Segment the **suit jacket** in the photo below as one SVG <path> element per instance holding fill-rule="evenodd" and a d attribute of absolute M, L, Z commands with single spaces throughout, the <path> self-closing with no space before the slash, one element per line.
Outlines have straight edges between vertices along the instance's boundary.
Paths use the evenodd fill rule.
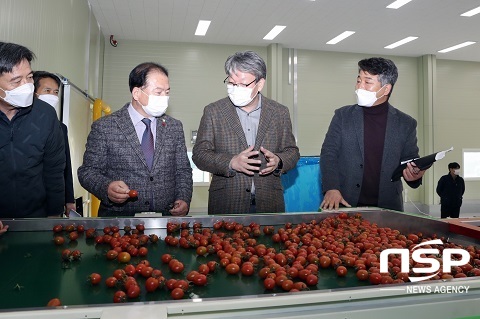
<path fill-rule="evenodd" d="M 364 139 L 364 131 L 363 108 L 357 105 L 352 105 L 337 109 L 331 122 L 321 150 L 320 163 L 322 175 L 322 184 L 323 192 L 333 189 L 339 190 L 346 201 L 352 206 L 356 206 L 359 199 L 363 177 Z M 388 109 L 387 122 L 380 178 L 378 206 L 384 208 L 403 211 L 403 203 L 402 196 L 403 186 L 401 180 L 391 183 L 391 175 L 400 162 L 409 159 L 419 157 L 417 143 L 416 129 L 417 121 L 410 116 L 396 109 L 389 104 Z M 421 180 L 408 183 L 411 187 L 416 188 L 421 184 Z"/>
<path fill-rule="evenodd" d="M 257 212 L 284 212 L 285 208 L 280 173 L 272 173 L 262 177 L 257 173 L 251 176 L 229 169 L 229 163 L 233 157 L 248 148 L 247 141 L 234 105 L 228 97 L 205 106 L 195 142 L 192 159 L 198 168 L 213 174 L 209 191 L 208 214 L 227 214 L 248 213 L 250 205 L 252 178 L 255 186 Z M 295 167 L 300 155 L 292 131 L 292 127 L 288 108 L 274 101 L 261 96 L 262 104 L 260 119 L 254 149 L 258 150 L 262 146 L 280 157 L 283 163 L 283 172 Z M 266 166 L 265 158 L 260 153 L 259 157 L 262 161 L 261 168 Z"/>
<path fill-rule="evenodd" d="M 65 188 L 65 203 L 75 203 L 73 184 L 72 168 L 71 163 L 71 158 L 68 137 L 68 130 L 65 124 L 61 123 L 62 130 L 64 138 L 65 143 L 65 147 L 66 163 L 64 172 Z"/>
<path fill-rule="evenodd" d="M 193 185 L 191 168 L 186 149 L 182 123 L 172 117 L 164 115 L 157 119 L 154 160 L 151 172 L 148 167 L 137 135 L 128 111 L 129 102 L 123 108 L 94 122 L 88 138 L 82 166 L 78 170 L 79 181 L 83 187 L 101 200 L 99 211 L 99 216 L 131 216 L 138 212 L 151 211 L 151 203 L 154 211 L 161 212 L 169 211 L 169 205 L 179 198 L 190 205 Z M 130 199 L 121 204 L 116 204 L 110 201 L 107 196 L 108 185 L 115 180 L 123 180 L 130 189 L 138 190 L 138 198 Z"/>

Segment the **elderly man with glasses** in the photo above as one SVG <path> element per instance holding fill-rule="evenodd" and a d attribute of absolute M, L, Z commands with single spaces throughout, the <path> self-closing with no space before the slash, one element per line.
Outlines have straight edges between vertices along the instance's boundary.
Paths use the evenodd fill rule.
<path fill-rule="evenodd" d="M 213 174 L 209 192 L 208 214 L 242 214 L 264 212 L 281 212 L 286 211 L 280 174 L 294 168 L 299 158 L 299 151 L 293 135 L 289 111 L 287 107 L 265 97 L 260 93 L 266 82 L 266 64 L 258 54 L 252 51 L 236 52 L 225 61 L 227 97 L 206 106 L 199 127 L 192 159 L 198 168 Z"/>

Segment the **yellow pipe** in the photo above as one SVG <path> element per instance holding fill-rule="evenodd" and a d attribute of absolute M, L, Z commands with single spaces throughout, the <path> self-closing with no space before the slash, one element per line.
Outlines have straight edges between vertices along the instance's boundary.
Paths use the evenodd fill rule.
<path fill-rule="evenodd" d="M 93 105 L 93 121 L 95 121 L 101 117 L 102 115 L 102 110 L 105 115 L 107 115 L 111 114 L 111 109 L 109 105 L 104 104 L 102 100 L 100 99 L 96 99 Z M 98 215 L 98 211 L 100 203 L 100 200 L 93 195 L 92 194 L 91 205 L 91 213 L 92 217 L 97 217 Z"/>

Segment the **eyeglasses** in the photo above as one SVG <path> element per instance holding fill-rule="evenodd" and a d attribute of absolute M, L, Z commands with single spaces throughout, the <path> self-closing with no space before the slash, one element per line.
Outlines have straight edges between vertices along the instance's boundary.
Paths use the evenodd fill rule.
<path fill-rule="evenodd" d="M 223 82 L 227 87 L 233 87 L 235 86 L 244 88 L 249 87 L 252 83 L 256 82 L 256 79 L 247 84 L 239 83 L 235 83 L 227 81 L 227 80 L 229 77 L 227 76 Z"/>

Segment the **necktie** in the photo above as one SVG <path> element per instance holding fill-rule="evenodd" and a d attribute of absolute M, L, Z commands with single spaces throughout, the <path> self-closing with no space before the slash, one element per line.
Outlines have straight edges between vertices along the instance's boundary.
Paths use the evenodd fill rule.
<path fill-rule="evenodd" d="M 146 162 L 150 170 L 152 168 L 154 155 L 154 142 L 153 135 L 151 129 L 151 120 L 145 117 L 142 121 L 146 126 L 145 130 L 142 137 L 141 146 L 145 156 Z"/>

